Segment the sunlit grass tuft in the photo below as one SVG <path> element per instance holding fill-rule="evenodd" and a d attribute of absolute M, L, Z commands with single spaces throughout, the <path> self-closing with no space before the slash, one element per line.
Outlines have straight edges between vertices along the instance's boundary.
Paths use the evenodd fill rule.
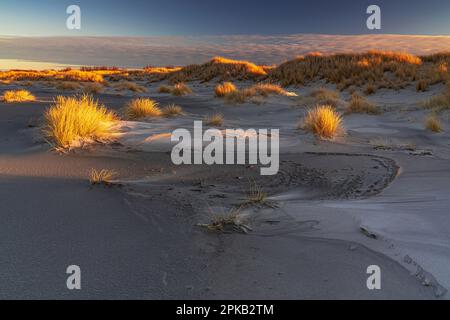
<path fill-rule="evenodd" d="M 35 101 L 36 97 L 26 90 L 10 90 L 5 92 L 4 91 L 3 100 L 7 103 L 15 103 L 22 102 Z"/>
<path fill-rule="evenodd" d="M 237 89 L 235 85 L 233 83 L 229 82 L 225 82 L 221 84 L 218 84 L 215 89 L 215 93 L 217 97 L 224 97 L 231 93 L 236 91 Z"/>
<path fill-rule="evenodd" d="M 147 117 L 157 117 L 162 115 L 162 112 L 155 101 L 147 98 L 139 98 L 131 101 L 127 104 L 125 110 L 125 117 L 131 120 L 134 120 Z"/>
<path fill-rule="evenodd" d="M 249 96 L 255 96 L 259 95 L 265 97 L 270 95 L 291 96 L 295 95 L 292 93 L 287 91 L 280 86 L 276 84 L 265 83 L 261 83 L 253 86 L 248 89 L 250 92 Z"/>
<path fill-rule="evenodd" d="M 253 98 L 259 97 L 263 97 L 263 98 L 267 97 L 271 95 L 288 96 L 296 96 L 296 93 L 289 92 L 282 88 L 278 85 L 274 84 L 263 83 L 259 83 L 247 88 L 232 91 L 225 95 L 225 98 L 228 103 L 241 104 L 246 102 L 250 99 L 253 103 Z"/>
<path fill-rule="evenodd" d="M 191 88 L 187 85 L 184 83 L 178 83 L 173 86 L 163 85 L 159 87 L 157 91 L 158 93 L 171 94 L 177 96 L 182 96 L 190 94 L 193 92 Z"/>
<path fill-rule="evenodd" d="M 173 88 L 172 90 L 172 94 L 176 96 L 182 96 L 187 95 L 192 93 L 192 89 L 190 87 L 183 83 L 177 83 Z"/>
<path fill-rule="evenodd" d="M 65 149 L 80 145 L 85 142 L 94 141 L 107 141 L 111 140 L 115 132 L 114 126 L 117 121 L 115 114 L 99 103 L 93 100 L 92 96 L 87 95 L 83 95 L 79 97 L 68 97 L 58 96 L 51 107 L 45 111 L 45 125 L 44 134 L 55 147 Z"/>
<path fill-rule="evenodd" d="M 114 180 L 117 176 L 117 174 L 114 170 L 110 170 L 104 169 L 100 170 L 92 169 L 89 176 L 89 181 L 92 186 L 97 185 L 112 186 L 114 183 L 115 185 Z"/>
<path fill-rule="evenodd" d="M 333 107 L 328 105 L 318 106 L 308 111 L 303 123 L 304 129 L 308 130 L 317 136 L 321 138 L 325 138 L 329 139 L 333 138 L 343 130 L 342 123 L 342 119 L 340 115 L 335 111 Z"/>

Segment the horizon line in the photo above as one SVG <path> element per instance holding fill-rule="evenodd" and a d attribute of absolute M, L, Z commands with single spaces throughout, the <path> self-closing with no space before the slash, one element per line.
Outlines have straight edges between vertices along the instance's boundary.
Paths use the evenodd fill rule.
<path fill-rule="evenodd" d="M 341 33 L 343 34 L 335 33 L 291 33 L 269 34 L 247 33 L 233 33 L 229 34 L 211 34 L 189 35 L 184 34 L 162 35 L 4 35 L 0 34 L 0 38 L 169 38 L 192 37 L 196 37 L 200 38 L 205 37 L 223 37 L 246 36 L 273 37 L 300 35 L 341 36 L 395 36 L 418 37 L 450 37 L 450 34 L 416 34 L 394 33 Z"/>

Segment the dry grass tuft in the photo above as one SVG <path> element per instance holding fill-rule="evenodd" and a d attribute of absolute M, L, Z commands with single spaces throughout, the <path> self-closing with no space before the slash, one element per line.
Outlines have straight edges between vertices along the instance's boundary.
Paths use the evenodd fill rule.
<path fill-rule="evenodd" d="M 34 86 L 34 83 L 31 81 L 22 81 L 24 82 L 20 82 L 19 85 L 25 87 L 30 87 Z"/>
<path fill-rule="evenodd" d="M 282 88 L 278 85 L 272 84 L 256 84 L 250 87 L 240 90 L 236 90 L 229 93 L 225 96 L 227 103 L 240 104 L 247 102 L 250 98 L 250 101 L 257 101 L 259 105 L 261 101 L 256 100 L 253 98 L 262 97 L 267 97 L 271 95 L 290 96 L 296 96 L 296 94 L 287 91 Z"/>
<path fill-rule="evenodd" d="M 419 80 L 416 85 L 416 91 L 419 92 L 424 92 L 428 89 L 429 85 L 429 81 L 425 79 L 421 80 Z"/>
<path fill-rule="evenodd" d="M 437 115 L 436 114 L 432 114 L 427 117 L 425 121 L 425 128 L 430 131 L 437 133 L 439 133 L 443 131 L 443 127 L 441 122 Z"/>
<path fill-rule="evenodd" d="M 120 81 L 113 86 L 116 91 L 123 91 L 127 90 L 138 93 L 143 93 L 147 92 L 147 89 L 146 88 L 135 83 L 130 81 Z"/>
<path fill-rule="evenodd" d="M 425 108 L 432 109 L 433 109 L 437 111 L 441 111 L 446 109 L 450 109 L 450 90 L 446 92 L 435 96 L 434 96 L 424 103 Z"/>
<path fill-rule="evenodd" d="M 242 104 L 246 102 L 248 98 L 252 97 L 251 96 L 250 92 L 248 90 L 244 89 L 245 90 L 237 90 L 226 95 L 225 98 L 227 103 L 234 104 Z"/>
<path fill-rule="evenodd" d="M 370 95 L 375 94 L 378 88 L 377 87 L 375 84 L 369 83 L 366 87 L 364 91 L 365 96 L 366 95 Z"/>
<path fill-rule="evenodd" d="M 98 94 L 102 92 L 104 88 L 104 86 L 100 83 L 92 82 L 94 83 L 88 83 L 84 84 L 82 91 L 87 94 Z"/>
<path fill-rule="evenodd" d="M 210 116 L 205 117 L 204 122 L 207 124 L 205 125 L 214 126 L 222 126 L 224 122 L 224 117 L 222 114 L 218 113 Z"/>
<path fill-rule="evenodd" d="M 262 204 L 266 202 L 267 197 L 267 193 L 265 192 L 259 187 L 255 185 L 255 187 L 251 189 L 247 195 L 247 199 L 246 204 L 251 204 L 249 205 L 258 204 Z"/>
<path fill-rule="evenodd" d="M 338 106 L 340 102 L 340 94 L 336 91 L 330 90 L 325 88 L 321 88 L 319 89 L 314 91 L 309 95 L 314 98 L 315 98 L 317 104 L 322 105 L 330 105 L 334 107 Z"/>
<path fill-rule="evenodd" d="M 113 136 L 116 132 L 114 126 L 117 121 L 115 114 L 107 110 L 104 106 L 93 100 L 92 96 L 87 95 L 83 95 L 79 97 L 67 97 L 59 96 L 55 99 L 54 103 L 45 113 L 45 125 L 44 134 L 57 148 L 64 149 L 70 148 L 91 141 L 101 141 L 103 142 L 112 140 Z"/>
<path fill-rule="evenodd" d="M 81 89 L 81 87 L 80 83 L 72 81 L 64 81 L 62 82 L 61 82 L 56 85 L 56 89 L 61 90 L 69 90 L 73 91 Z"/>
<path fill-rule="evenodd" d="M 191 88 L 187 85 L 183 83 L 178 83 L 173 86 L 171 86 L 163 85 L 158 88 L 158 93 L 171 94 L 172 94 L 176 96 L 182 96 L 190 94 L 193 92 Z"/>
<path fill-rule="evenodd" d="M 183 111 L 181 107 L 177 105 L 173 104 L 170 104 L 162 109 L 162 115 L 166 117 L 173 117 L 181 115 L 183 115 Z"/>
<path fill-rule="evenodd" d="M 257 183 L 253 181 L 249 189 L 246 193 L 246 200 L 242 203 L 241 207 L 256 206 L 265 206 L 274 208 L 278 205 L 274 202 L 268 200 L 268 195 Z"/>
<path fill-rule="evenodd" d="M 221 84 L 218 84 L 215 89 L 215 93 L 217 97 L 224 97 L 231 93 L 236 92 L 237 90 L 236 86 L 233 83 L 229 82 L 225 82 Z"/>
<path fill-rule="evenodd" d="M 304 120 L 303 127 L 317 136 L 321 138 L 331 139 L 343 131 L 342 123 L 342 119 L 340 115 L 335 111 L 333 107 L 328 105 L 318 106 L 313 109 L 309 110 Z"/>
<path fill-rule="evenodd" d="M 192 89 L 190 87 L 183 83 L 177 83 L 173 88 L 172 90 L 172 94 L 176 96 L 182 96 L 187 95 L 192 93 Z"/>
<path fill-rule="evenodd" d="M 155 101 L 147 98 L 139 98 L 131 101 L 127 104 L 124 112 L 127 119 L 134 120 L 147 117 L 157 117 L 162 115 L 162 112 Z"/>
<path fill-rule="evenodd" d="M 210 213 L 211 217 L 211 222 L 208 224 L 198 224 L 198 226 L 205 228 L 209 231 L 214 232 L 233 232 L 248 233 L 252 229 L 246 225 L 241 222 L 240 212 L 240 208 L 237 209 L 233 208 L 228 213 L 216 214 Z"/>
<path fill-rule="evenodd" d="M 363 97 L 357 94 L 353 94 L 351 99 L 347 106 L 346 111 L 347 114 L 354 113 L 362 113 L 373 114 L 373 115 L 381 113 L 380 109 Z"/>
<path fill-rule="evenodd" d="M 36 97 L 26 90 L 10 90 L 5 92 L 4 91 L 3 100 L 7 103 L 13 103 L 22 102 L 35 101 Z"/>
<path fill-rule="evenodd" d="M 114 180 L 117 176 L 116 172 L 112 170 L 103 169 L 99 171 L 95 170 L 97 169 L 92 169 L 89 176 L 89 181 L 92 186 L 97 185 L 111 186 L 115 184 Z"/>
<path fill-rule="evenodd" d="M 163 85 L 158 88 L 158 93 L 170 94 L 171 93 L 173 88 L 171 86 Z"/>
<path fill-rule="evenodd" d="M 262 96 L 266 97 L 270 95 L 290 96 L 294 96 L 296 95 L 292 93 L 287 91 L 280 86 L 275 84 L 263 83 L 259 84 L 257 84 L 247 89 L 249 92 L 249 96 Z"/>

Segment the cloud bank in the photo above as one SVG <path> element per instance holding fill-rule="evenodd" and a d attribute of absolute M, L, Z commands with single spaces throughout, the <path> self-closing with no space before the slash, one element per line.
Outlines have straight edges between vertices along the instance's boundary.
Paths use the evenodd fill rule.
<path fill-rule="evenodd" d="M 184 65 L 204 62 L 217 55 L 236 59 L 250 60 L 260 64 L 277 64 L 303 54 L 314 51 L 319 51 L 323 53 L 360 52 L 372 49 L 404 51 L 416 54 L 427 54 L 445 51 L 450 51 L 450 36 L 375 35 L 330 35 L 303 34 L 299 35 L 266 36 L 252 35 L 218 36 L 186 37 L 0 37 L 0 59 L 12 59 L 74 65 L 103 65 L 129 67 L 142 67 L 148 65 Z"/>

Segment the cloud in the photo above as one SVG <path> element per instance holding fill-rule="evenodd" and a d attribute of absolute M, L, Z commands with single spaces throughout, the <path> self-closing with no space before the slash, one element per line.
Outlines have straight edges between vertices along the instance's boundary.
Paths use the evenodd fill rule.
<path fill-rule="evenodd" d="M 450 36 L 375 35 L 329 35 L 303 34 L 299 35 L 265 36 L 257 35 L 182 37 L 0 37 L 0 59 L 14 59 L 77 65 L 113 65 L 127 67 L 142 67 L 148 65 L 184 65 L 204 62 L 217 55 L 237 59 L 243 59 L 262 64 L 277 64 L 303 54 L 314 51 L 326 53 L 349 52 L 360 52 L 372 49 L 406 51 L 415 54 L 426 54 L 445 51 L 450 51 Z"/>

